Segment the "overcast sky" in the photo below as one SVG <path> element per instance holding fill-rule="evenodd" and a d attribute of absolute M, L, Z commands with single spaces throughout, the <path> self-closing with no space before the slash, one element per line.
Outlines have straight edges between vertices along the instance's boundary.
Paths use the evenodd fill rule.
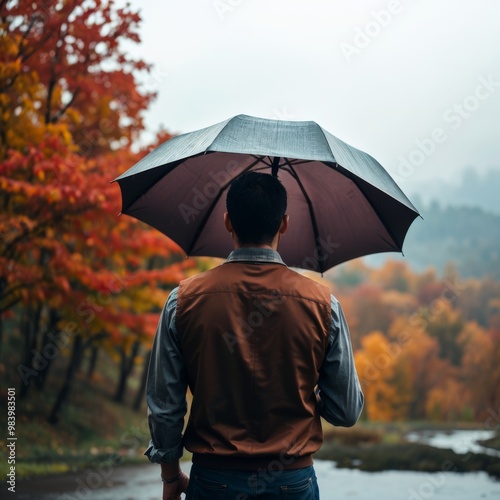
<path fill-rule="evenodd" d="M 485 171 L 490 168 L 500 169 L 500 4 L 497 0 L 419 0 L 302 0 L 176 0 L 132 0 L 143 16 L 142 44 L 133 50 L 156 67 L 144 85 L 150 90 L 158 90 L 159 97 L 146 116 L 147 129 L 156 130 L 160 124 L 176 134 L 208 126 L 241 113 L 274 119 L 313 120 L 341 139 L 369 153 L 380 161 L 405 191 L 433 179 L 454 180 L 467 165 Z"/>

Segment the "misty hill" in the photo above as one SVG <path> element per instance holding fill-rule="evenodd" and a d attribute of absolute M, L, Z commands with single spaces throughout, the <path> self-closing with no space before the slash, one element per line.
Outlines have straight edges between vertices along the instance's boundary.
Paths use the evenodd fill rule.
<path fill-rule="evenodd" d="M 453 184 L 448 183 L 443 180 L 436 180 L 424 182 L 408 190 L 411 199 L 420 210 L 425 206 L 429 206 L 433 200 L 439 200 L 440 204 L 444 206 L 469 207 L 478 207 L 488 212 L 500 214 L 500 169 L 491 169 L 481 173 L 471 167 L 464 170 L 457 182 Z"/>
<path fill-rule="evenodd" d="M 404 260 L 417 271 L 433 266 L 441 273 L 448 262 L 453 262 L 463 278 L 472 277 L 484 277 L 489 276 L 496 280 L 500 280 L 500 209 L 498 214 L 487 212 L 480 208 L 444 206 L 437 202 L 433 202 L 429 207 L 421 211 L 423 219 L 418 218 L 411 227 L 404 244 Z M 383 254 L 366 258 L 369 264 L 378 264 L 387 257 L 398 258 L 396 254 Z"/>

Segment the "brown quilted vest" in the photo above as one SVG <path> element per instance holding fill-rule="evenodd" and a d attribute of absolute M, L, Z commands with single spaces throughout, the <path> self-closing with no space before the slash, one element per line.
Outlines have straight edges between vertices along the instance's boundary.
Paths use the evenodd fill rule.
<path fill-rule="evenodd" d="M 253 470 L 278 460 L 278 467 L 299 468 L 312 464 L 311 454 L 321 447 L 323 437 L 314 389 L 318 381 L 318 371 L 325 355 L 330 327 L 330 293 L 328 288 L 300 275 L 281 264 L 261 263 L 226 262 L 221 266 L 180 282 L 176 315 L 176 324 L 187 371 L 188 382 L 193 396 L 190 416 L 184 437 L 184 447 L 193 453 L 193 462 L 212 467 Z"/>

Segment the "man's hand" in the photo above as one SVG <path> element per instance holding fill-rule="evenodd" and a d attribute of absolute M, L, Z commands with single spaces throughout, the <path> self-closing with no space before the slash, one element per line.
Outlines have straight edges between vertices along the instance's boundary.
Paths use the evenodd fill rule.
<path fill-rule="evenodd" d="M 187 490 L 189 482 L 189 477 L 183 472 L 181 472 L 179 478 L 175 482 L 171 483 L 163 483 L 163 493 L 162 500 L 181 500 L 181 493 L 185 493 Z"/>

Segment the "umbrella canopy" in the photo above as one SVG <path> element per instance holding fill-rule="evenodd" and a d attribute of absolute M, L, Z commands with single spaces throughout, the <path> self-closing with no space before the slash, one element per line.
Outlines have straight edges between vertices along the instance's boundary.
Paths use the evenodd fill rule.
<path fill-rule="evenodd" d="M 341 141 L 312 121 L 297 122 L 265 119 L 240 115 L 207 128 L 174 137 L 161 145 L 116 179 L 122 191 L 122 211 L 158 229 L 177 243 L 188 255 L 226 257 L 232 249 L 232 239 L 223 226 L 223 214 L 226 210 L 226 194 L 232 181 L 244 172 L 255 171 L 277 175 L 288 192 L 289 231 L 280 239 L 279 252 L 287 265 L 322 272 L 342 262 L 368 254 L 392 251 L 401 252 L 407 230 L 419 213 L 383 167 L 371 156 Z"/>

